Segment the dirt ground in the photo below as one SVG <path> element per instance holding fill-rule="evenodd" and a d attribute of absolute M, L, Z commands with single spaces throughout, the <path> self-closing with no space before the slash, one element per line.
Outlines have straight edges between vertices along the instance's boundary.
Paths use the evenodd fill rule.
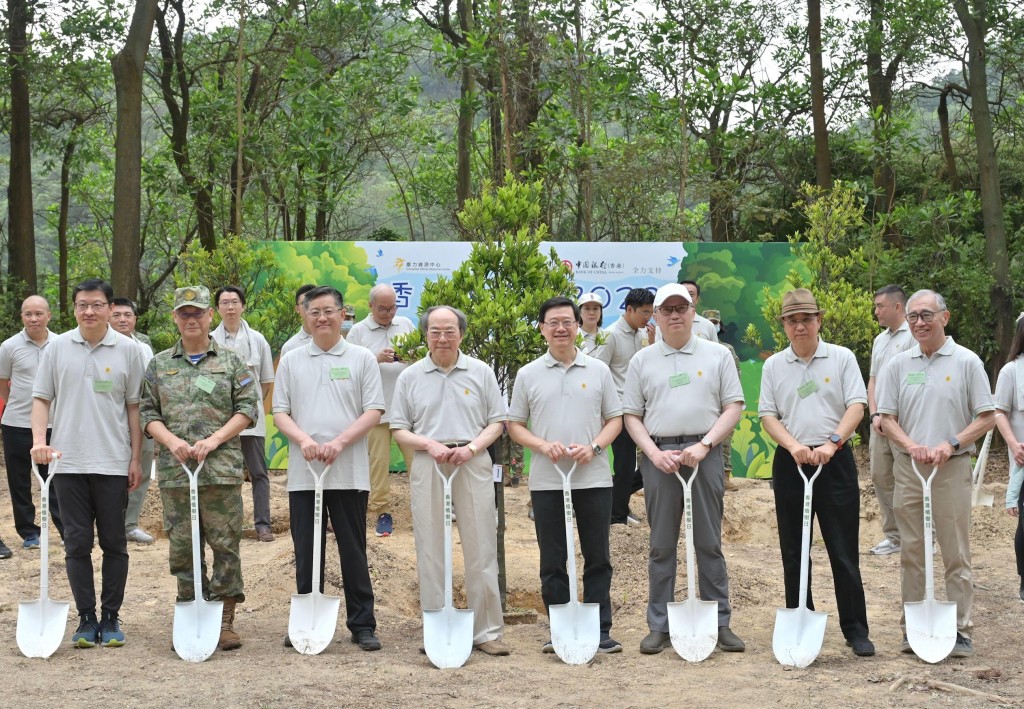
<path fill-rule="evenodd" d="M 814 664 L 800 671 L 778 665 L 770 649 L 776 610 L 784 601 L 771 490 L 766 482 L 739 480 L 740 491 L 726 494 L 725 549 L 730 572 L 734 630 L 748 643 L 744 654 L 715 653 L 702 663 L 688 664 L 670 649 L 657 656 L 642 656 L 637 649 L 645 633 L 647 527 L 612 528 L 614 636 L 624 644 L 624 653 L 598 656 L 589 666 L 571 667 L 539 651 L 549 632 L 540 599 L 535 533 L 527 515 L 527 487 L 506 487 L 509 604 L 537 611 L 536 622 L 506 626 L 505 638 L 514 654 L 495 659 L 475 652 L 462 669 L 437 671 L 421 653 L 421 627 L 407 477 L 392 475 L 396 535 L 381 540 L 370 533 L 368 544 L 382 651 L 367 654 L 351 643 L 341 618 L 335 642 L 319 656 L 303 656 L 283 647 L 294 577 L 284 472 L 272 475 L 275 542 L 261 544 L 249 536 L 241 542 L 247 597 L 236 623 L 245 646 L 197 665 L 181 661 L 170 647 L 175 588 L 167 569 L 167 543 L 161 530 L 159 496 L 153 484 L 143 514 L 143 526 L 160 537 L 152 546 L 130 545 L 131 568 L 122 615 L 128 644 L 120 649 L 77 650 L 66 643 L 45 661 L 23 658 L 14 641 L 19 600 L 38 598 L 38 552 L 23 552 L 12 524 L 5 475 L 0 477 L 0 534 L 14 550 L 14 558 L 0 562 L 0 631 L 11 640 L 0 652 L 0 669 L 7 698 L 0 704 L 24 709 L 85 703 L 113 707 L 211 706 L 219 709 L 309 707 L 650 707 L 671 705 L 712 706 L 982 706 L 998 701 L 1024 705 L 1024 667 L 1019 642 L 1024 606 L 1018 599 L 1012 540 L 1015 523 L 1002 509 L 1008 471 L 1003 453 L 991 458 L 986 488 L 995 495 L 996 507 L 975 509 L 972 536 L 976 590 L 976 657 L 930 665 L 899 652 L 899 558 L 869 556 L 866 551 L 881 538 L 874 495 L 861 451 L 862 505 L 862 567 L 876 657 L 854 658 L 839 633 L 828 563 L 819 535 L 813 549 L 817 609 L 830 613 L 823 650 Z M 51 598 L 70 600 L 59 541 L 50 560 Z M 336 548 L 328 546 L 328 592 L 341 595 Z M 456 589 L 461 588 L 461 556 L 456 535 Z M 642 497 L 633 499 L 633 509 L 643 517 Z M 78 621 L 72 608 L 66 641 Z"/>

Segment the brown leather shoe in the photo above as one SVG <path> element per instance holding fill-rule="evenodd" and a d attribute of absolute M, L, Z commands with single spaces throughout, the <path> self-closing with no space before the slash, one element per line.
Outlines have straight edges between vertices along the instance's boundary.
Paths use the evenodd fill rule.
<path fill-rule="evenodd" d="M 233 650 L 241 647 L 241 642 L 240 637 L 233 629 L 233 622 L 235 614 L 236 598 L 223 599 L 223 606 L 221 632 L 218 644 L 218 648 L 223 651 Z"/>
<path fill-rule="evenodd" d="M 269 529 L 261 529 L 257 531 L 257 535 L 258 541 L 263 542 L 272 542 L 275 538 L 273 532 Z"/>
<path fill-rule="evenodd" d="M 474 649 L 478 650 L 492 656 L 506 656 L 511 654 L 511 650 L 499 640 L 491 640 L 475 645 Z"/>

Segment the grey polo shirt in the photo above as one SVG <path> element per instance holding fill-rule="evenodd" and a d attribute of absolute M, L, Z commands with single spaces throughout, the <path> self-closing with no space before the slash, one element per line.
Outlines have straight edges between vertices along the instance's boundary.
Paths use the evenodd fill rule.
<path fill-rule="evenodd" d="M 95 474 L 127 476 L 131 457 L 131 449 L 127 405 L 139 403 L 145 370 L 142 352 L 138 344 L 109 327 L 100 343 L 91 348 L 76 328 L 57 337 L 45 349 L 33 386 L 33 397 L 50 401 L 53 429 L 51 446 L 62 452 L 59 474 Z"/>
<path fill-rule="evenodd" d="M 873 342 L 871 356 L 869 376 L 877 378 L 885 365 L 897 354 L 910 348 L 916 343 L 910 332 L 908 323 L 904 321 L 894 333 L 887 328 L 877 335 Z"/>
<path fill-rule="evenodd" d="M 1006 413 L 1015 437 L 1020 442 L 1024 442 L 1024 356 L 1018 356 L 1015 360 L 1004 365 L 998 375 L 994 397 L 995 405 L 998 410 Z"/>
<path fill-rule="evenodd" d="M 878 412 L 897 416 L 900 427 L 916 444 L 934 447 L 962 431 L 981 413 L 995 410 L 995 405 L 983 364 L 975 353 L 955 343 L 952 337 L 947 336 L 946 341 L 931 358 L 925 356 L 916 342 L 911 348 L 895 356 L 883 370 L 877 384 L 879 388 L 877 395 Z M 974 452 L 975 445 L 962 446 L 956 455 Z"/>
<path fill-rule="evenodd" d="M 835 431 L 847 409 L 855 403 L 867 404 L 866 388 L 854 354 L 847 348 L 819 340 L 818 346 L 809 364 L 797 356 L 791 346 L 769 357 L 763 367 L 758 412 L 759 417 L 771 416 L 777 418 L 792 436 L 803 445 L 813 447 L 824 444 Z"/>
<path fill-rule="evenodd" d="M 653 438 L 700 435 L 705 435 L 718 419 L 727 404 L 745 401 L 733 358 L 726 347 L 692 335 L 683 348 L 676 350 L 662 340 L 638 353 L 629 364 L 623 401 L 623 413 L 642 417 L 646 429 Z"/>
<path fill-rule="evenodd" d="M 370 315 L 366 318 L 353 325 L 347 339 L 350 343 L 366 347 L 374 356 L 382 350 L 391 347 L 395 338 L 414 331 L 416 327 L 409 318 L 397 315 L 387 327 L 381 326 Z M 382 363 L 378 362 L 383 387 L 385 406 L 390 408 L 398 377 L 410 364 L 403 362 Z M 387 409 L 382 417 L 382 423 L 389 422 Z"/>
<path fill-rule="evenodd" d="M 630 361 L 634 355 L 642 349 L 642 342 L 643 330 L 633 330 L 626 321 L 622 316 L 606 329 L 606 344 L 595 351 L 594 356 L 608 366 L 611 371 L 617 393 L 621 398 L 624 388 L 627 369 Z"/>
<path fill-rule="evenodd" d="M 41 345 L 37 345 L 24 329 L 0 344 L 0 379 L 10 381 L 10 394 L 5 406 L 0 423 L 7 426 L 22 428 L 31 428 L 32 391 L 37 370 L 45 348 L 57 338 L 56 334 L 47 329 L 47 340 Z"/>
<path fill-rule="evenodd" d="M 521 368 L 516 376 L 508 420 L 528 424 L 534 434 L 547 441 L 558 441 L 566 445 L 572 444 L 589 445 L 594 441 L 607 420 L 621 415 L 621 407 L 609 368 L 603 363 L 578 351 L 574 362 L 568 367 L 556 360 L 549 352 Z M 603 453 L 573 472 L 572 489 L 611 487 L 612 481 L 608 456 Z M 562 488 L 561 478 L 555 470 L 553 462 L 546 456 L 534 454 L 531 459 L 529 490 L 558 490 Z M 568 472 L 573 462 L 567 457 L 558 462 L 564 473 Z"/>
<path fill-rule="evenodd" d="M 311 341 L 305 346 L 287 353 L 279 362 L 273 397 L 272 412 L 289 414 L 302 431 L 319 443 L 325 443 L 335 438 L 369 410 L 384 411 L 384 398 L 375 357 L 366 349 L 342 340 L 326 353 Z M 342 450 L 325 477 L 324 489 L 370 490 L 367 438 L 363 436 Z M 291 492 L 313 490 L 314 484 L 299 446 L 293 443 L 289 448 L 287 491 Z M 311 464 L 318 475 L 322 470 L 323 463 L 316 461 Z"/>
<path fill-rule="evenodd" d="M 283 355 L 293 350 L 302 347 L 311 341 L 311 335 L 302 328 L 291 337 L 290 337 L 281 348 L 280 356 L 283 357 Z"/>
<path fill-rule="evenodd" d="M 604 344 L 598 345 L 596 340 L 599 336 L 603 339 L 607 339 L 607 332 L 602 328 L 598 328 L 597 332 L 592 334 L 582 330 L 580 331 L 583 336 L 583 345 L 582 350 L 586 355 L 597 358 L 597 351 L 604 348 Z"/>
<path fill-rule="evenodd" d="M 408 367 L 399 375 L 390 413 L 390 428 L 405 430 L 440 442 L 455 442 L 472 441 L 489 424 L 507 421 L 507 405 L 499 390 L 494 373 L 484 362 L 466 355 L 460 351 L 455 366 L 447 373 L 437 367 L 429 355 Z"/>
<path fill-rule="evenodd" d="M 249 327 L 248 323 L 243 318 L 237 332 L 233 335 L 227 332 L 223 322 L 211 332 L 211 336 L 217 343 L 234 351 L 241 356 L 249 367 L 255 379 L 261 384 L 273 383 L 275 375 L 273 364 L 273 357 L 269 343 L 261 333 Z M 257 408 L 258 416 L 255 426 L 242 431 L 241 436 L 249 436 L 266 437 L 266 419 L 261 388 L 258 395 L 259 400 Z"/>

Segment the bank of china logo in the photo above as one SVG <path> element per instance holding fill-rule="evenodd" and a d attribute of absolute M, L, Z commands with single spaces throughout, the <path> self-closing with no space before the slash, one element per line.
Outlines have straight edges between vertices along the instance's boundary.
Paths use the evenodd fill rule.
<path fill-rule="evenodd" d="M 573 267 L 573 263 L 571 260 L 567 259 L 562 259 L 562 263 L 566 268 L 567 270 L 571 272 L 574 270 Z"/>

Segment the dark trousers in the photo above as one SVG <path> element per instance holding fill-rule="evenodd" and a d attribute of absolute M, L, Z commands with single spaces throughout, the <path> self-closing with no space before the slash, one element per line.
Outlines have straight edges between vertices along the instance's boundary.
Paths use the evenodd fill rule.
<path fill-rule="evenodd" d="M 35 521 L 35 508 L 32 495 L 33 479 L 30 452 L 33 441 L 31 429 L 2 425 L 2 436 L 6 468 L 16 530 L 23 539 L 40 536 L 40 528 Z M 51 484 L 49 492 L 49 505 L 50 517 L 59 534 L 63 537 L 63 525 L 60 517 L 55 486 Z M 48 475 L 48 465 L 39 465 L 38 470 L 45 480 Z M 49 443 L 51 431 L 47 430 L 47 443 Z"/>
<path fill-rule="evenodd" d="M 245 466 L 249 473 L 252 489 L 254 525 L 257 531 L 271 529 L 270 494 L 270 486 L 268 470 L 265 455 L 265 436 L 240 436 L 241 445 Z"/>
<path fill-rule="evenodd" d="M 349 490 L 323 490 L 324 511 L 329 512 L 338 548 L 347 615 L 347 627 L 353 633 L 363 629 L 375 630 L 374 597 L 368 567 L 366 548 L 366 516 L 369 491 Z M 309 491 L 289 492 L 290 523 L 296 562 L 296 585 L 298 594 L 310 593 L 312 588 L 314 491 Z M 321 537 L 321 549 L 326 550 L 326 514 L 319 530 Z M 320 592 L 324 590 L 324 568 L 326 553 L 321 556 L 320 571 L 321 575 Z"/>
<path fill-rule="evenodd" d="M 1024 510 L 1024 486 L 1022 486 L 1019 498 L 1017 503 L 1018 509 L 1018 513 L 1017 517 L 1018 521 L 1015 536 L 1015 552 L 1018 575 L 1024 579 L 1024 516 L 1021 515 Z"/>
<path fill-rule="evenodd" d="M 611 503 L 611 488 L 590 488 L 571 491 L 581 552 L 584 560 L 583 583 L 583 602 L 599 604 L 601 636 L 608 637 L 612 624 L 610 590 L 613 570 L 610 559 L 609 531 Z M 540 558 L 540 573 L 542 597 L 546 608 L 553 604 L 564 604 L 570 601 L 570 590 L 567 569 L 567 551 L 563 495 L 561 490 L 548 491 L 531 491 Z"/>
<path fill-rule="evenodd" d="M 614 473 L 613 477 L 611 519 L 611 524 L 625 524 L 629 509 L 629 502 L 631 495 L 644 487 L 642 477 L 637 468 L 636 444 L 624 427 L 620 433 L 612 443 Z"/>
<path fill-rule="evenodd" d="M 865 596 L 859 566 L 859 523 L 860 495 L 855 462 L 850 447 L 843 447 L 824 468 L 813 486 L 812 521 L 817 518 L 832 570 L 840 625 L 846 639 L 869 636 Z M 798 608 L 803 508 L 803 481 L 789 452 L 780 446 L 775 453 L 773 464 L 774 493 L 784 575 L 787 608 Z M 809 572 L 807 607 L 814 611 Z M 804 465 L 804 471 L 808 478 L 815 473 L 816 466 Z"/>
<path fill-rule="evenodd" d="M 123 602 L 129 566 L 124 520 L 128 494 L 127 476 L 90 474 L 58 474 L 53 483 L 56 488 L 64 523 L 66 568 L 69 583 L 79 614 L 96 611 L 96 598 L 92 559 L 94 525 L 102 553 L 101 611 L 117 614 Z"/>

